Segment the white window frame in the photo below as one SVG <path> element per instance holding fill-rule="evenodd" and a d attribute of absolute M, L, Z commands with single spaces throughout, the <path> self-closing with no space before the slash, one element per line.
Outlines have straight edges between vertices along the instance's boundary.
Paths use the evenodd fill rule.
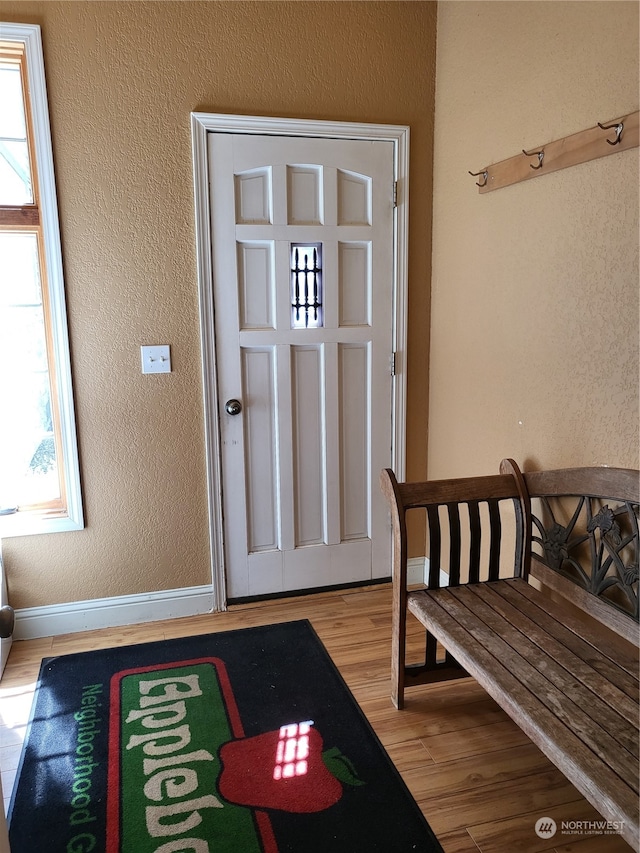
<path fill-rule="evenodd" d="M 0 40 L 23 43 L 24 47 L 29 85 L 29 95 L 39 192 L 38 197 L 50 311 L 49 319 L 52 336 L 52 356 L 55 362 L 56 384 L 52 391 L 57 397 L 60 422 L 60 435 L 66 503 L 66 513 L 51 515 L 45 511 L 27 510 L 0 517 L 0 537 L 6 537 L 77 530 L 84 528 L 79 461 L 71 373 L 71 366 L 58 213 L 42 44 L 40 26 L 0 22 Z"/>

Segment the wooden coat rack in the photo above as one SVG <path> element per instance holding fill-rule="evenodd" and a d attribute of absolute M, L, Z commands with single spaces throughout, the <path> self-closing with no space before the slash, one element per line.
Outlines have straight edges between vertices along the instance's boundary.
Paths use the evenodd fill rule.
<path fill-rule="evenodd" d="M 476 183 L 481 194 L 544 175 L 565 168 L 639 146 L 639 123 L 640 112 L 636 111 L 621 118 L 609 122 L 599 123 L 593 127 L 533 149 L 525 150 L 520 154 L 486 167 L 478 172 L 468 172 L 479 179 Z"/>

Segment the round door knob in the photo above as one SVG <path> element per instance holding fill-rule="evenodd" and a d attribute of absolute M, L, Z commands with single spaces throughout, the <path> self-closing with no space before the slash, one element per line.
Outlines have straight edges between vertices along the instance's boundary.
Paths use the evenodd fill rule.
<path fill-rule="evenodd" d="M 8 605 L 0 607 L 0 638 L 4 639 L 8 639 L 13 633 L 15 622 L 15 616 L 13 608 Z"/>
<path fill-rule="evenodd" d="M 239 414 L 242 410 L 242 405 L 240 401 L 236 399 L 229 399 L 225 405 L 225 410 L 229 415 L 234 416 Z"/>

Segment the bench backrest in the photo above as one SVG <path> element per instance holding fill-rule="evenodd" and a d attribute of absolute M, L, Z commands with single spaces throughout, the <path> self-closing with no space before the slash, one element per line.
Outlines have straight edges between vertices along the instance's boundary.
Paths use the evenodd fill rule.
<path fill-rule="evenodd" d="M 636 470 L 600 467 L 544 471 L 524 474 L 524 483 L 531 502 L 532 523 L 531 538 L 531 575 L 621 635 L 634 642 L 638 641 L 639 603 L 638 592 L 640 473 Z"/>
<path fill-rule="evenodd" d="M 505 547 L 509 548 L 507 573 L 528 579 L 529 574 L 633 643 L 638 639 L 639 600 L 638 596 L 640 472 L 615 468 L 578 468 L 522 474 L 513 460 L 504 459 L 498 475 L 399 484 L 390 468 L 382 471 L 380 484 L 391 508 L 394 537 L 394 579 L 401 588 L 407 588 L 407 511 L 421 508 L 426 511 L 428 535 L 428 588 L 440 587 L 442 568 L 447 572 L 447 585 L 498 579 L 505 576 Z M 503 538 L 505 502 L 509 506 L 516 530 L 507 547 Z"/>
<path fill-rule="evenodd" d="M 391 509 L 394 537 L 394 578 L 403 588 L 407 584 L 407 512 L 420 509 L 425 510 L 428 533 L 428 587 L 434 589 L 441 585 L 441 571 L 445 570 L 448 587 L 462 583 L 499 579 L 501 567 L 512 576 L 526 576 L 528 569 L 528 551 L 525 533 L 529 528 L 529 506 L 523 496 L 524 482 L 513 472 L 496 475 L 414 483 L 398 483 L 391 469 L 384 469 L 379 482 Z M 515 529 L 507 547 L 504 538 L 505 514 Z"/>

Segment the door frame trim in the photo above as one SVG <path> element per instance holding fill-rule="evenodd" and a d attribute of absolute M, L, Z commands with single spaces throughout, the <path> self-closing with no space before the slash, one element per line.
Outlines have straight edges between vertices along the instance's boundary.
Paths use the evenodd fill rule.
<path fill-rule="evenodd" d="M 395 354 L 392 419 L 392 466 L 399 480 L 404 480 L 406 449 L 406 378 L 408 275 L 409 126 L 343 122 L 192 112 L 191 121 L 197 272 L 199 303 L 206 462 L 213 611 L 225 610 L 227 605 L 225 575 L 220 433 L 214 321 L 213 277 L 207 136 L 212 132 L 389 141 L 394 145 L 394 179 L 397 183 L 397 203 L 395 208 L 394 225 L 393 346 Z"/>

